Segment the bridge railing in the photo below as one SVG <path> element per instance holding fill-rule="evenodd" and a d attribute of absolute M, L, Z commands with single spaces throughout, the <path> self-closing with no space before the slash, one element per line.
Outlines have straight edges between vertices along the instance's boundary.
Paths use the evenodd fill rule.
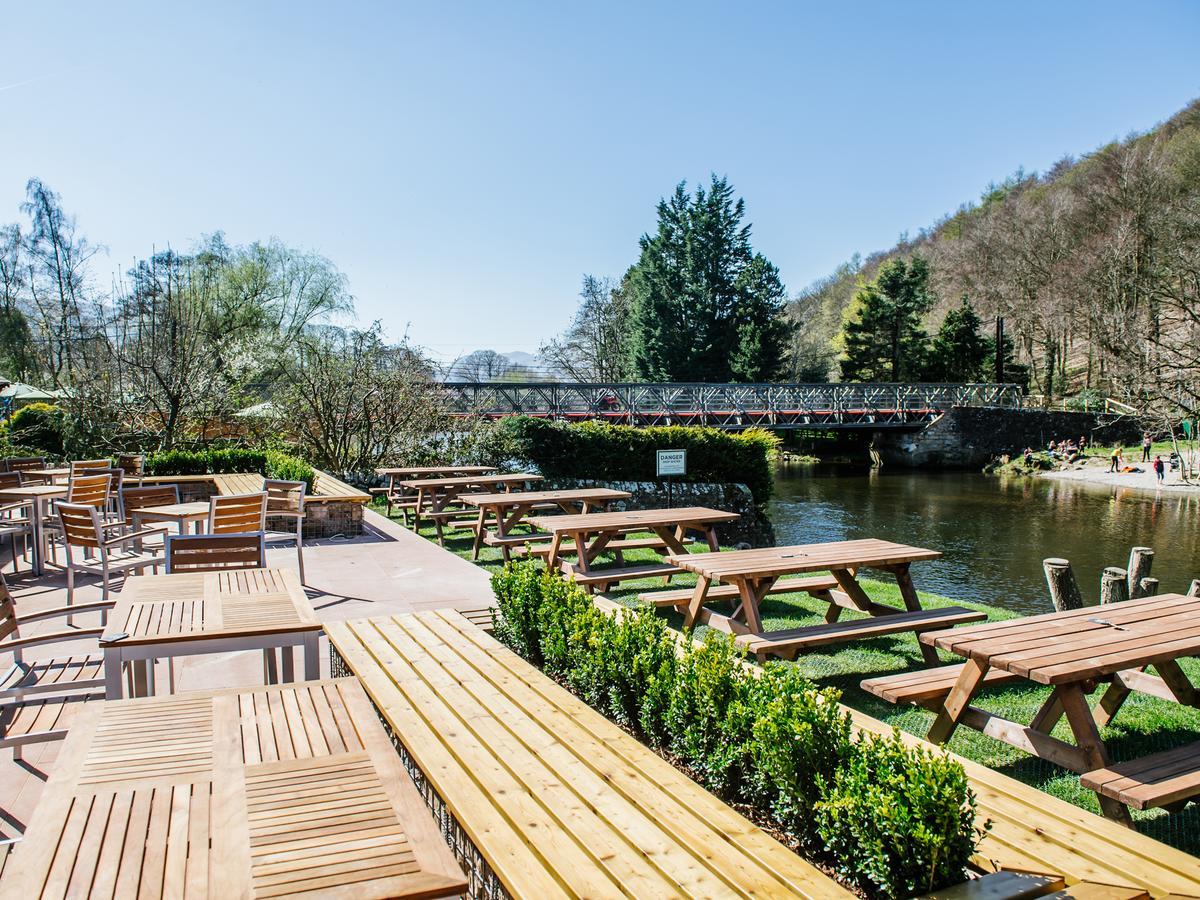
<path fill-rule="evenodd" d="M 861 424 L 901 423 L 928 417 L 954 406 L 995 406 L 1013 408 L 1022 406 L 1022 392 L 1016 385 L 982 383 L 974 384 L 726 384 L 690 383 L 446 382 L 443 387 L 455 412 L 496 417 L 517 414 L 562 418 L 597 416 L 649 424 L 667 421 L 694 421 L 728 427 L 743 427 L 748 424 L 800 426 L 806 424 L 845 422 Z"/>

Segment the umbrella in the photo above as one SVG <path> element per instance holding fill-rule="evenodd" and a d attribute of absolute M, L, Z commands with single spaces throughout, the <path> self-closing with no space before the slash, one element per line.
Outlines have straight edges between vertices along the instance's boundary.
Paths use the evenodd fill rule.
<path fill-rule="evenodd" d="M 45 391 L 27 384 L 17 382 L 10 384 L 0 391 L 0 398 L 5 398 L 13 401 L 32 402 L 53 400 L 57 398 L 57 394 Z"/>

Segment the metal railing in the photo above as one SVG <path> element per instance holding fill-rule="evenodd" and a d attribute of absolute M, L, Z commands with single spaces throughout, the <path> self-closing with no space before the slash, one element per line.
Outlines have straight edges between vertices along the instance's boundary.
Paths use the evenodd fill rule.
<path fill-rule="evenodd" d="M 615 423 L 642 425 L 693 424 L 735 429 L 756 426 L 776 428 L 845 427 L 908 427 L 924 424 L 953 406 L 1021 407 L 1022 395 L 1018 385 L 992 384 L 719 384 L 613 383 L 609 384 L 546 382 L 509 383 L 447 382 L 443 386 L 454 413 L 495 418 L 516 414 L 565 420 L 598 419 Z"/>

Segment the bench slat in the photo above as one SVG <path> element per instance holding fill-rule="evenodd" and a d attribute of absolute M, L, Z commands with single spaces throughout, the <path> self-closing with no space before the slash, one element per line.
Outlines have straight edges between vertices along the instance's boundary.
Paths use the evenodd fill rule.
<path fill-rule="evenodd" d="M 593 585 L 652 577 L 681 574 L 683 570 L 672 564 L 663 563 L 611 568 L 600 570 L 593 570 L 586 574 L 578 572 L 568 572 L 568 577 L 583 585 Z"/>
<path fill-rule="evenodd" d="M 964 664 L 908 672 L 865 680 L 860 685 L 862 689 L 891 703 L 920 703 L 944 697 L 951 691 L 964 667 Z M 984 684 L 990 686 L 1012 683 L 1024 680 L 1018 676 L 1002 670 L 992 669 L 985 675 Z"/>
<path fill-rule="evenodd" d="M 945 628 L 986 619 L 985 613 L 960 607 L 947 607 L 894 614 L 857 620 L 818 625 L 761 635 L 753 634 L 738 635 L 736 642 L 761 657 L 771 652 L 792 658 L 799 652 L 810 648 L 848 641 L 866 639 L 904 632 L 915 632 Z"/>
<path fill-rule="evenodd" d="M 779 594 L 801 592 L 813 593 L 838 589 L 837 580 L 831 577 L 808 577 L 802 578 L 782 579 L 774 583 L 766 593 L 771 594 Z M 641 601 L 657 606 L 674 606 L 689 602 L 692 598 L 693 589 L 678 589 L 643 593 L 638 596 Z M 739 597 L 737 585 L 714 585 L 707 591 L 707 599 L 731 599 Z"/>
<path fill-rule="evenodd" d="M 1120 763 L 1084 774 L 1081 778 L 1082 786 L 1139 810 L 1170 805 L 1174 803 L 1200 797 L 1200 741 L 1137 759 Z"/>

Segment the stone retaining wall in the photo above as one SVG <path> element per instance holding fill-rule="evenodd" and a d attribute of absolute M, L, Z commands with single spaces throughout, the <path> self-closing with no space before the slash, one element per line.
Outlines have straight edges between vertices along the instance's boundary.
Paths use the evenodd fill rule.
<path fill-rule="evenodd" d="M 340 500 L 326 501 L 319 496 L 306 498 L 303 536 L 306 540 L 332 537 L 336 535 L 356 536 L 363 534 L 363 503 Z M 207 480 L 191 480 L 177 482 L 181 502 L 206 502 L 217 493 L 215 483 Z M 267 517 L 267 527 L 270 531 L 293 532 L 294 521 L 284 518 Z"/>

